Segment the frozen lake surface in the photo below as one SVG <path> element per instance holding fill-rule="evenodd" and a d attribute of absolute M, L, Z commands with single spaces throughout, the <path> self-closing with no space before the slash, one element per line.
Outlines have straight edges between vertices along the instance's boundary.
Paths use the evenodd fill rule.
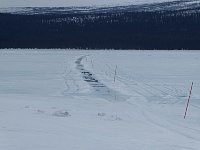
<path fill-rule="evenodd" d="M 173 150 L 199 150 L 200 144 L 200 51 L 108 51 L 64 50 L 25 50 L 0 50 L 0 57 L 0 149 L 5 150 L 64 150 L 68 149 L 73 150 Z M 194 85 L 186 119 L 183 119 L 186 103 L 192 81 Z M 115 83 L 114 78 L 116 66 L 117 66 Z"/>

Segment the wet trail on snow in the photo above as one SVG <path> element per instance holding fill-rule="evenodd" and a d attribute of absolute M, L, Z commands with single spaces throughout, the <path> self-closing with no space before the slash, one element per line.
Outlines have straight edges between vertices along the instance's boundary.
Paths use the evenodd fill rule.
<path fill-rule="evenodd" d="M 79 58 L 74 62 L 76 63 L 76 67 L 80 72 L 84 81 L 88 83 L 93 89 L 94 94 L 109 101 L 115 102 L 120 101 L 124 101 L 130 97 L 126 95 L 124 95 L 121 93 L 112 89 L 111 89 L 104 84 L 99 81 L 95 76 L 96 75 L 92 73 L 84 68 L 84 65 L 81 63 L 82 61 L 86 56 L 83 56 Z"/>

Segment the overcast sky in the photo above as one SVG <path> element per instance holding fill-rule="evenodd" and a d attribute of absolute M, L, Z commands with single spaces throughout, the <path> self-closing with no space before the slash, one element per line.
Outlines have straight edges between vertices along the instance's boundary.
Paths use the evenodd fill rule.
<path fill-rule="evenodd" d="M 148 3 L 157 2 L 170 1 L 174 1 L 172 0 L 0 0 L 0 7 L 59 7 L 76 6 L 96 6 L 113 5 L 120 5 L 137 4 Z"/>

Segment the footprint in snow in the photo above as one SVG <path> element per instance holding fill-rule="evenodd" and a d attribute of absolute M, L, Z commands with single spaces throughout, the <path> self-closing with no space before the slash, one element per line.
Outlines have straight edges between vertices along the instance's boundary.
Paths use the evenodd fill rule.
<path fill-rule="evenodd" d="M 37 108 L 37 113 L 42 114 L 46 113 L 45 112 L 45 111 L 38 109 Z"/>
<path fill-rule="evenodd" d="M 99 117 L 103 117 L 107 115 L 104 113 L 98 113 L 98 114 Z"/>
<path fill-rule="evenodd" d="M 31 106 L 27 105 L 23 107 L 26 109 L 31 108 L 29 107 Z"/>
<path fill-rule="evenodd" d="M 108 116 L 107 117 L 105 113 L 99 113 L 97 114 L 99 117 L 103 117 L 105 121 L 118 121 L 122 120 L 119 116 L 115 115 Z"/>
<path fill-rule="evenodd" d="M 70 117 L 71 116 L 68 111 L 64 110 L 62 111 L 55 111 L 57 112 L 53 113 L 53 116 L 60 117 Z"/>
<path fill-rule="evenodd" d="M 107 120 L 112 121 L 118 121 L 123 120 L 121 118 L 116 115 L 111 115 L 110 119 Z"/>

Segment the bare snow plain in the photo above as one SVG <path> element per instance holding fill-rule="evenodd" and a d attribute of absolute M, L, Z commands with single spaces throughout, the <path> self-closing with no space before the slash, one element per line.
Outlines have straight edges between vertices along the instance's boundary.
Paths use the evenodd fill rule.
<path fill-rule="evenodd" d="M 200 144 L 200 51 L 103 51 L 69 50 L 0 50 L 0 150 L 67 150 L 139 150 L 199 150 Z M 190 87 L 192 80 L 194 84 L 192 95 L 186 119 L 183 119 L 185 108 Z M 116 79 L 114 83 L 115 69 L 117 65 Z"/>

